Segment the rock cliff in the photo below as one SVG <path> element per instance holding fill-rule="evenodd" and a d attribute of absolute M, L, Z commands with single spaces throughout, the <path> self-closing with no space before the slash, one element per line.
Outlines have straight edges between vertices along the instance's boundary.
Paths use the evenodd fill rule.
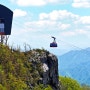
<path fill-rule="evenodd" d="M 42 70 L 37 72 L 40 74 L 40 78 L 38 82 L 39 83 L 41 83 L 45 85 L 50 85 L 53 89 L 54 90 L 60 90 L 59 78 L 58 71 L 58 60 L 56 56 L 46 51 L 42 52 L 38 53 L 40 52 L 34 51 L 33 52 L 34 58 L 32 58 L 30 57 L 29 61 L 32 62 L 35 67 L 36 68 L 37 68 L 37 64 L 41 63 L 41 67 L 40 65 L 41 69 Z"/>

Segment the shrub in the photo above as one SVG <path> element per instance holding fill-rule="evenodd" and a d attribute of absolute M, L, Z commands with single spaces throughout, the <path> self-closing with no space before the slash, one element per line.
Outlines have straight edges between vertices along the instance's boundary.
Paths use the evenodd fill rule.
<path fill-rule="evenodd" d="M 81 87 L 79 83 L 75 80 L 68 77 L 60 77 L 61 86 L 61 90 L 81 90 Z"/>

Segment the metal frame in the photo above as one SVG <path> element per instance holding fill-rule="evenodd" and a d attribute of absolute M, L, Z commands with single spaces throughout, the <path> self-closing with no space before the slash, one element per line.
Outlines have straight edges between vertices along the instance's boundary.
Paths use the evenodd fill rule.
<path fill-rule="evenodd" d="M 9 35 L 0 35 L 1 36 L 0 41 L 1 44 L 3 44 L 7 45 L 7 42 L 9 38 Z"/>

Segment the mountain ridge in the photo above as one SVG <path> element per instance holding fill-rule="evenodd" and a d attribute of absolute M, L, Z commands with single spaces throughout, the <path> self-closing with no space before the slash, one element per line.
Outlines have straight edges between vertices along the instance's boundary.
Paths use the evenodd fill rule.
<path fill-rule="evenodd" d="M 72 50 L 58 57 L 59 61 L 58 59 L 59 63 L 58 61 L 59 65 L 59 74 L 65 76 L 69 76 L 75 79 L 81 83 L 81 84 L 86 83 L 84 84 L 89 84 L 90 86 L 90 80 L 89 82 L 90 78 L 90 72 L 89 74 L 90 68 L 90 66 L 89 68 L 90 64 L 90 47 L 88 47 L 88 48 L 80 50 Z"/>

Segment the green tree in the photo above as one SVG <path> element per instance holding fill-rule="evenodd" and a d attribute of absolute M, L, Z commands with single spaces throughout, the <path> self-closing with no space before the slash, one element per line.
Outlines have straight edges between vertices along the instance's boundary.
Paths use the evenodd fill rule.
<path fill-rule="evenodd" d="M 42 84 L 38 84 L 40 85 L 36 85 L 33 90 L 53 90 L 49 84 L 47 87 Z"/>
<path fill-rule="evenodd" d="M 62 77 L 61 75 L 60 79 L 61 85 L 61 90 L 82 90 L 80 84 L 75 80 L 68 77 Z"/>
<path fill-rule="evenodd" d="M 6 87 L 2 86 L 2 84 L 0 84 L 0 90 L 7 90 Z"/>
<path fill-rule="evenodd" d="M 53 90 L 51 86 L 49 84 L 48 87 L 43 90 Z"/>

